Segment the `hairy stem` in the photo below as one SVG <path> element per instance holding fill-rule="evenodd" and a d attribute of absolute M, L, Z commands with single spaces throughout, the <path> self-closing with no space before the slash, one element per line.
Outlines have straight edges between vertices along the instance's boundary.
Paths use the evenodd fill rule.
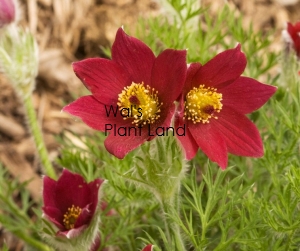
<path fill-rule="evenodd" d="M 179 199 L 179 198 L 162 198 L 161 202 L 161 206 L 164 214 L 164 219 L 166 227 L 168 241 L 171 243 L 175 242 L 176 250 L 179 251 L 184 251 L 186 250 L 181 236 L 180 231 L 179 225 L 175 222 L 174 221 L 171 216 L 175 213 L 179 214 L 179 212 L 176 205 Z M 178 192 L 175 196 L 175 197 L 179 196 Z"/>
<path fill-rule="evenodd" d="M 56 174 L 52 165 L 49 159 L 48 154 L 43 138 L 40 127 L 39 127 L 35 111 L 33 105 L 31 96 L 27 96 L 29 97 L 24 98 L 24 104 L 26 112 L 28 124 L 33 137 L 39 157 L 40 160 L 46 174 L 48 176 L 54 179 L 56 179 Z"/>

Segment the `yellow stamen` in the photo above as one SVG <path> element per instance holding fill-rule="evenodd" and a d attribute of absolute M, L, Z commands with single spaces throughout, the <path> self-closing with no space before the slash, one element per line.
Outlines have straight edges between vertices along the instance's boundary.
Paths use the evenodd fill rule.
<path fill-rule="evenodd" d="M 184 119 L 192 120 L 194 124 L 200 122 L 205 123 L 209 123 L 210 118 L 219 118 L 214 114 L 220 112 L 222 108 L 222 94 L 217 92 L 217 88 L 208 87 L 206 89 L 204 85 L 200 85 L 199 88 L 193 88 L 186 96 L 185 106 Z"/>
<path fill-rule="evenodd" d="M 79 207 L 77 206 L 76 208 L 73 204 L 71 208 L 68 208 L 67 212 L 64 215 L 64 217 L 63 222 L 67 230 L 72 229 L 73 229 L 75 225 L 77 219 L 81 213 L 82 209 Z"/>
<path fill-rule="evenodd" d="M 153 124 L 159 117 L 160 108 L 163 103 L 159 103 L 158 96 L 157 97 L 158 92 L 153 88 L 149 86 L 145 86 L 143 82 L 138 84 L 133 82 L 130 86 L 125 87 L 121 93 L 119 94 L 118 101 L 119 110 L 123 112 L 124 119 L 133 118 L 132 124 L 139 125 Z M 129 116 L 128 112 L 128 108 L 131 113 Z"/>

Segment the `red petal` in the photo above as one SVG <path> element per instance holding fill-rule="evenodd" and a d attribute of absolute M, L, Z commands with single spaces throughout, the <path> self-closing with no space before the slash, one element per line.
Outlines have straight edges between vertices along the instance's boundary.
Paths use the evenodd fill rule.
<path fill-rule="evenodd" d="M 95 203 L 97 206 L 98 198 L 96 198 L 90 194 L 90 189 L 88 185 L 83 178 L 83 177 L 78 174 L 73 174 L 65 168 L 61 176 L 57 182 L 56 193 L 56 199 L 57 206 L 61 211 L 63 213 L 67 212 L 68 208 L 73 205 L 82 208 L 86 207 L 87 205 Z"/>
<path fill-rule="evenodd" d="M 160 103 L 161 101 L 165 104 L 172 103 L 177 99 L 181 92 L 183 87 L 186 76 L 186 50 L 180 50 L 182 51 L 177 50 L 167 49 L 160 54 L 156 59 L 153 66 L 152 75 L 152 82 L 151 87 L 154 87 L 158 92 L 158 96 L 161 97 Z"/>
<path fill-rule="evenodd" d="M 90 251 L 95 251 L 99 250 L 99 249 L 101 245 L 101 241 L 100 234 L 98 234 L 92 244 L 89 250 Z M 107 249 L 102 249 L 102 251 L 104 251 Z"/>
<path fill-rule="evenodd" d="M 158 118 L 156 122 L 150 125 L 150 134 L 148 131 L 148 135 L 153 135 L 155 136 L 150 136 L 148 140 L 152 140 L 156 135 L 156 129 L 159 127 L 169 127 L 171 126 L 171 122 L 175 111 L 175 104 L 172 104 L 168 106 L 164 106 L 164 105 L 161 107 L 160 118 Z M 147 126 L 148 128 L 148 125 Z"/>
<path fill-rule="evenodd" d="M 2 0 L 0 6 L 0 28 L 4 27 L 3 26 L 8 24 L 14 21 L 16 14 L 16 5 L 15 7 L 16 2 L 11 0 Z"/>
<path fill-rule="evenodd" d="M 63 213 L 56 207 L 49 207 L 45 206 L 43 207 L 42 208 L 43 212 L 45 215 L 46 219 L 50 221 L 56 225 L 60 230 L 65 230 L 65 226 L 61 223 L 63 223 Z"/>
<path fill-rule="evenodd" d="M 299 32 L 300 30 L 300 22 L 296 22 L 294 26 L 297 31 Z"/>
<path fill-rule="evenodd" d="M 189 129 L 194 139 L 198 145 L 201 150 L 208 156 L 208 158 L 214 162 L 217 162 L 219 166 L 223 169 L 225 169 L 227 165 L 228 158 L 227 157 L 227 147 L 222 135 L 220 133 L 216 128 L 212 126 L 212 123 L 206 124 L 199 123 L 195 124 L 189 122 Z"/>
<path fill-rule="evenodd" d="M 133 37 L 128 36 L 123 30 L 122 28 L 119 28 L 117 32 L 115 41 L 112 47 L 112 60 L 118 63 L 124 70 L 128 72 L 133 82 L 138 83 L 144 82 L 146 85 L 150 85 L 151 81 L 151 76 L 152 68 L 155 58 L 155 56 L 149 47 L 145 44 L 139 40 Z"/>
<path fill-rule="evenodd" d="M 183 101 L 182 96 L 181 97 L 177 113 L 176 112 L 174 124 L 176 130 L 179 126 L 181 127 L 185 126 L 185 134 L 184 136 L 180 136 L 176 134 L 177 137 L 185 151 L 185 155 L 188 160 L 194 158 L 197 153 L 198 149 L 198 146 L 194 139 L 189 130 L 188 123 L 186 123 L 183 121 L 184 109 L 184 105 Z"/>
<path fill-rule="evenodd" d="M 277 89 L 276 87 L 263 84 L 253 79 L 245 77 L 240 77 L 231 84 L 219 91 L 223 94 L 222 99 L 223 97 L 222 104 L 231 107 L 235 110 L 244 114 L 250 113 L 256 110 L 266 103 L 271 96 L 275 93 Z"/>
<path fill-rule="evenodd" d="M 90 210 L 90 206 L 85 206 L 87 207 L 83 208 L 79 216 L 76 221 L 74 228 L 78 228 L 82 226 L 83 225 L 87 225 L 87 227 L 90 223 L 93 217 L 95 210 L 92 212 Z"/>
<path fill-rule="evenodd" d="M 99 58 L 91 58 L 79 62 L 73 63 L 73 68 L 75 73 L 92 93 L 94 97 L 104 104 L 113 105 L 117 105 L 118 95 L 122 91 L 124 87 L 130 85 L 131 81 L 129 77 L 127 72 L 116 63 L 110 60 Z"/>
<path fill-rule="evenodd" d="M 47 207 L 56 207 L 55 196 L 56 181 L 46 176 L 44 176 L 43 179 L 43 196 L 44 206 Z"/>
<path fill-rule="evenodd" d="M 185 99 L 186 94 L 191 90 L 193 89 L 192 81 L 195 75 L 202 65 L 199 63 L 191 63 L 187 69 L 187 74 L 185 84 L 183 90 L 183 94 Z"/>
<path fill-rule="evenodd" d="M 98 203 L 99 194 L 99 190 L 104 181 L 104 180 L 98 178 L 93 181 L 89 183 L 88 183 L 90 198 L 91 196 L 91 201 L 93 201 L 93 203 L 89 206 L 89 210 L 92 215 L 93 215 L 96 209 L 97 209 Z"/>
<path fill-rule="evenodd" d="M 78 228 L 74 228 L 67 231 L 58 231 L 56 235 L 58 237 L 64 237 L 70 239 L 75 238 L 81 234 L 87 227 L 88 226 L 84 225 Z"/>
<path fill-rule="evenodd" d="M 300 22 L 298 22 L 294 25 L 288 22 L 288 25 L 287 30 L 293 41 L 293 45 L 298 57 L 300 57 L 300 26 Z"/>
<path fill-rule="evenodd" d="M 199 147 L 198 146 L 190 132 L 189 129 L 188 125 L 186 123 L 185 128 L 185 136 L 177 136 L 177 138 L 180 142 L 185 152 L 185 156 L 187 160 L 189 160 L 193 159 L 196 155 Z M 178 128 L 178 126 L 183 126 L 183 124 L 178 123 L 178 119 L 176 122 L 175 120 L 175 128 Z"/>
<path fill-rule="evenodd" d="M 211 123 L 214 128 L 222 134 L 227 146 L 228 152 L 236 155 L 254 157 L 263 157 L 263 148 L 262 141 L 260 137 L 259 133 L 256 127 L 246 116 L 235 111 L 229 108 L 223 107 L 219 115 L 217 120 L 212 120 Z"/>
<path fill-rule="evenodd" d="M 295 42 L 295 41 L 297 37 L 297 32 L 296 27 L 293 26 L 293 23 L 292 25 L 289 21 L 287 24 L 287 30 L 294 42 Z"/>
<path fill-rule="evenodd" d="M 120 159 L 123 159 L 127 153 L 133 150 L 139 146 L 143 143 L 150 137 L 146 127 L 141 128 L 141 133 L 139 133 L 139 129 L 137 127 L 136 134 L 138 136 L 119 136 L 117 132 L 115 135 L 112 132 L 106 139 L 104 143 L 107 150 L 109 152 L 115 156 Z"/>
<path fill-rule="evenodd" d="M 63 110 L 64 111 L 81 118 L 86 124 L 92 128 L 100 131 L 104 131 L 109 129 L 111 125 L 115 124 L 120 125 L 125 125 L 129 123 L 124 121 L 120 115 L 119 111 L 116 112 L 116 118 L 111 110 L 111 113 L 106 113 L 110 111 L 110 106 L 106 106 L 100 102 L 92 96 L 83 96 L 70 104 L 64 107 Z M 114 111 L 118 110 L 116 106 L 112 106 Z"/>
<path fill-rule="evenodd" d="M 146 246 L 142 251 L 152 251 L 154 246 L 155 245 L 150 244 Z"/>
<path fill-rule="evenodd" d="M 193 80 L 193 87 L 198 87 L 202 84 L 208 87 L 212 86 L 216 88 L 221 88 L 231 83 L 239 77 L 243 72 L 246 66 L 247 61 L 245 55 L 240 50 L 240 44 L 236 48 L 227 50 L 217 55 L 212 59 L 200 68 L 196 74 Z"/>

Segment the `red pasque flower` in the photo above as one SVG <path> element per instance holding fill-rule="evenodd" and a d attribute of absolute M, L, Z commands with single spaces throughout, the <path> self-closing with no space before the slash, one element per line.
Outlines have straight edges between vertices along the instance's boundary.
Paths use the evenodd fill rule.
<path fill-rule="evenodd" d="M 119 158 L 123 158 L 128 152 L 136 148 L 146 141 L 153 139 L 156 135 L 156 129 L 170 126 L 171 120 L 175 110 L 174 102 L 181 93 L 186 75 L 186 50 L 180 50 L 166 49 L 156 57 L 147 45 L 135 38 L 128 36 L 121 27 L 117 32 L 115 41 L 112 47 L 112 59 L 96 58 L 87 59 L 73 64 L 74 71 L 84 84 L 91 91 L 92 95 L 82 97 L 62 109 L 62 110 L 79 117 L 89 126 L 95 129 L 109 134 L 105 141 L 105 147 L 112 154 Z"/>
<path fill-rule="evenodd" d="M 142 251 L 152 251 L 153 249 L 153 245 L 151 244 L 147 245 Z"/>
<path fill-rule="evenodd" d="M 292 47 L 295 51 L 299 59 L 300 57 L 300 22 L 298 22 L 294 25 L 288 22 L 287 24 L 287 28 L 288 29 L 284 30 L 282 34 L 284 39 L 288 46 L 288 47 Z"/>
<path fill-rule="evenodd" d="M 72 238 L 81 234 L 90 224 L 96 211 L 100 206 L 98 202 L 98 194 L 100 187 L 104 180 L 96 179 L 89 183 L 85 182 L 82 176 L 72 173 L 68 170 L 64 169 L 60 178 L 56 181 L 46 176 L 43 179 L 43 195 L 44 205 L 42 209 L 44 214 L 44 217 L 55 225 L 58 229 L 57 236 L 64 236 L 68 238 Z"/>
<path fill-rule="evenodd" d="M 177 136 L 185 150 L 187 159 L 192 159 L 196 154 L 199 147 L 212 161 L 219 163 L 220 168 L 225 169 L 227 165 L 227 152 L 237 155 L 244 156 L 259 157 L 263 156 L 263 145 L 258 131 L 255 125 L 244 115 L 254 111 L 263 105 L 276 91 L 275 87 L 263 84 L 251 78 L 240 76 L 244 70 L 247 62 L 245 56 L 240 50 L 240 44 L 234 49 L 229 49 L 217 55 L 203 66 L 197 62 L 190 65 L 187 71 L 187 77 L 180 100 L 179 108 L 175 118 L 175 127 L 182 126 L 186 126 L 186 132 L 185 136 Z"/>
<path fill-rule="evenodd" d="M 0 28 L 7 24 L 8 24 L 14 21 L 15 19 L 15 1 L 13 0 L 0 0 Z"/>

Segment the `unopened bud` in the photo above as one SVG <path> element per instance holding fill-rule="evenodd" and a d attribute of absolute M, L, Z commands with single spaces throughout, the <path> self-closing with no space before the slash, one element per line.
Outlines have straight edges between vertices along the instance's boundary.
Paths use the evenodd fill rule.
<path fill-rule="evenodd" d="M 16 14 L 16 8 L 15 1 L 11 0 L 0 0 L 0 28 L 4 27 L 6 25 L 11 23 L 15 20 Z"/>
<path fill-rule="evenodd" d="M 12 25 L 6 28 L 4 32 L 0 37 L 0 69 L 5 75 L 11 83 L 15 88 L 20 97 L 25 98 L 29 96 L 32 92 L 35 86 L 35 79 L 37 75 L 38 71 L 38 47 L 34 38 L 30 32 L 14 25 Z"/>

